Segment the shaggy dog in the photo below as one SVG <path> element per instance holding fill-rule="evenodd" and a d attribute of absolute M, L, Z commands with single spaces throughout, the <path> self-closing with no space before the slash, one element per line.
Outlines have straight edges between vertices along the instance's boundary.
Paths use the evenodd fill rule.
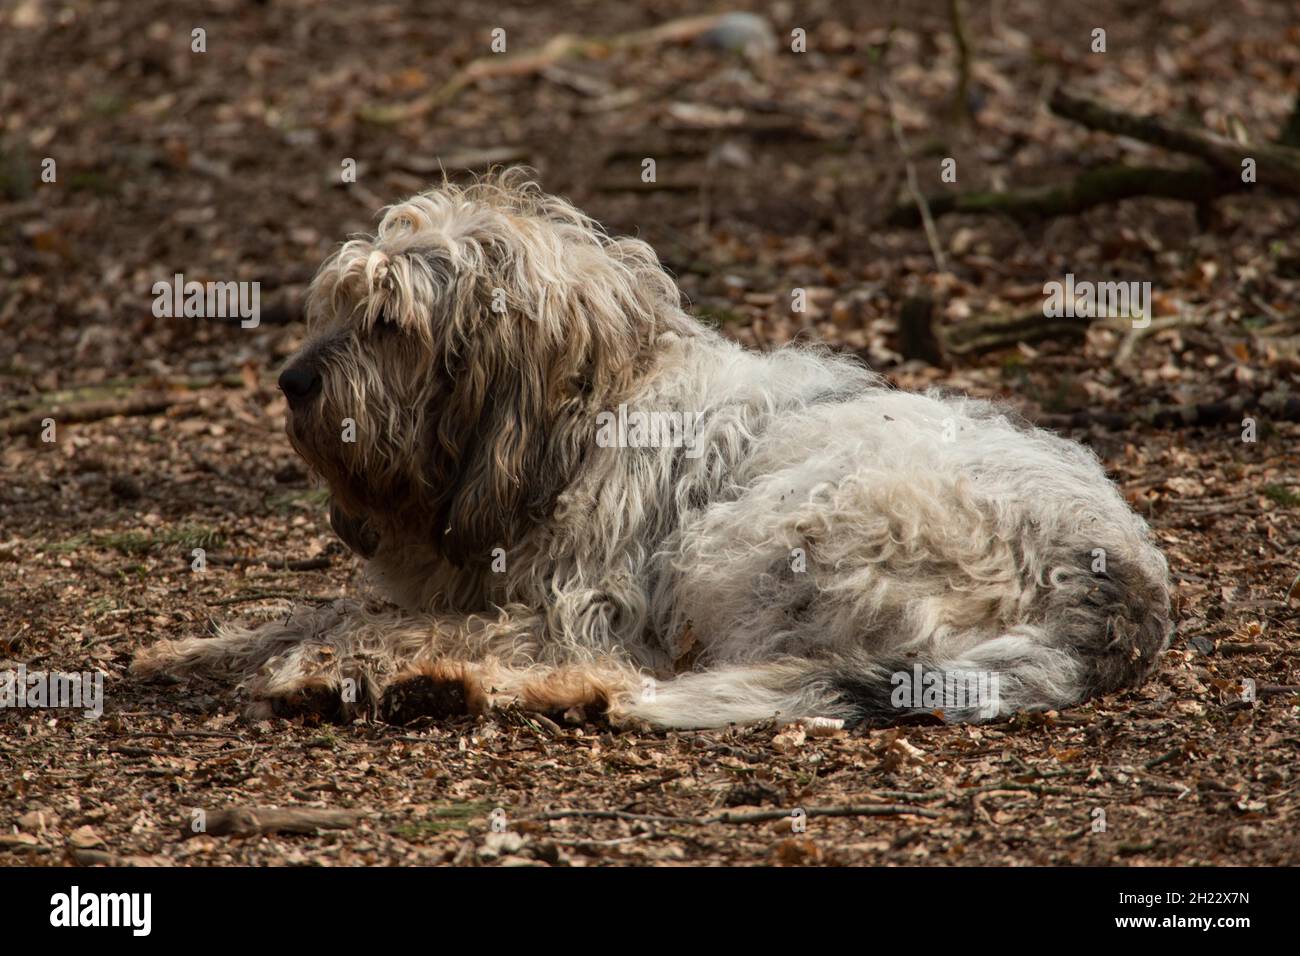
<path fill-rule="evenodd" d="M 551 713 L 585 707 L 659 727 L 710 727 L 769 718 L 889 719 L 938 707 L 949 720 L 981 719 L 1027 709 L 1058 708 L 1138 683 L 1152 670 L 1170 632 L 1167 564 L 1089 451 L 974 400 L 898 392 L 850 359 L 803 347 L 758 354 L 726 340 L 682 311 L 678 288 L 643 241 L 610 237 L 582 212 L 508 173 L 462 188 L 445 186 L 386 209 L 375 236 L 350 240 L 323 264 L 309 291 L 309 338 L 282 373 L 291 444 L 330 487 L 333 529 L 365 561 L 384 602 L 302 610 L 255 628 L 226 626 L 215 637 L 163 642 L 139 653 L 136 673 L 199 671 L 232 676 L 261 704 L 327 695 L 344 715 L 479 710 L 507 704 Z"/>

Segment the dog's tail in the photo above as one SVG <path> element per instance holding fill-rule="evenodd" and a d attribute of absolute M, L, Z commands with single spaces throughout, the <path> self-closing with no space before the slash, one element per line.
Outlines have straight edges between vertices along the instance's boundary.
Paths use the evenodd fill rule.
<path fill-rule="evenodd" d="M 815 677 L 814 664 L 810 660 L 792 660 L 719 667 L 706 671 L 684 674 L 664 683 L 645 679 L 639 691 L 612 702 L 611 716 L 618 718 L 628 717 L 643 720 L 655 727 L 666 729 L 692 729 L 713 728 L 774 718 L 790 721 L 812 717 L 849 718 L 855 711 L 837 700 L 833 692 Z"/>
<path fill-rule="evenodd" d="M 1116 639 L 1110 652 L 1096 660 L 1045 641 L 1039 628 L 1023 626 L 1013 633 L 983 641 L 944 661 L 909 655 L 880 660 L 864 652 L 812 660 L 794 659 L 721 668 L 683 675 L 667 683 L 644 683 L 640 696 L 622 700 L 615 710 L 658 727 L 682 729 L 716 727 L 774 718 L 783 722 L 827 717 L 848 723 L 887 723 L 914 714 L 933 714 L 951 722 L 981 722 L 1020 712 L 1065 708 L 1095 694 L 1137 685 L 1150 670 L 1165 634 L 1145 643 L 1142 655 L 1134 655 L 1132 642 Z"/>
<path fill-rule="evenodd" d="M 874 654 L 868 646 L 843 654 L 808 659 L 790 658 L 769 663 L 721 665 L 649 688 L 622 708 L 630 715 L 665 728 L 700 728 L 767 719 L 796 720 L 818 717 L 843 719 L 847 723 L 892 721 L 911 714 L 940 713 L 945 720 L 963 722 L 989 720 L 1019 712 L 1065 708 L 1096 695 L 1139 685 L 1154 668 L 1170 637 L 1170 606 L 1163 561 L 1157 554 L 1149 567 L 1113 563 L 1107 575 L 1080 569 L 1054 571 L 1054 588 L 1042 609 L 1040 623 L 1020 623 L 998 634 L 939 633 Z"/>
<path fill-rule="evenodd" d="M 882 661 L 858 654 L 811 660 L 795 659 L 726 667 L 682 675 L 666 683 L 644 683 L 640 695 L 620 702 L 615 711 L 661 728 L 699 729 L 771 719 L 784 722 L 817 718 L 839 719 L 850 725 L 862 722 L 885 723 L 916 713 L 937 713 L 948 721 L 984 721 L 1019 710 L 1063 706 L 1077 700 L 1077 663 L 1064 654 L 1030 655 L 1027 647 L 1017 647 L 1018 658 L 1002 653 L 977 653 L 943 663 L 906 657 Z"/>

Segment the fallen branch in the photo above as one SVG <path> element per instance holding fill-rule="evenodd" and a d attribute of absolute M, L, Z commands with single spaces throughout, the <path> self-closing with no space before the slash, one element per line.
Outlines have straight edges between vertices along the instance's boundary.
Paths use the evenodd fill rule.
<path fill-rule="evenodd" d="M 465 90 L 485 80 L 506 77 L 519 77 L 539 74 L 562 60 L 605 56 L 614 51 L 691 40 L 713 29 L 726 14 L 678 18 L 655 27 L 604 37 L 584 37 L 568 34 L 557 35 L 541 47 L 516 54 L 490 54 L 472 61 L 440 87 L 405 104 L 368 106 L 360 110 L 360 119 L 379 124 L 391 124 L 418 117 L 450 104 Z"/>
<path fill-rule="evenodd" d="M 1178 759 L 1186 755 L 1185 749 L 1181 746 L 1171 749 L 1152 759 L 1147 761 L 1143 765 L 1144 769 L 1150 770 L 1167 762 Z"/>
<path fill-rule="evenodd" d="M 174 865 L 164 858 L 135 855 L 125 856 L 106 851 L 84 848 L 72 848 L 69 853 L 76 864 L 83 866 L 96 866 L 100 865 L 114 867 L 168 867 Z"/>
<path fill-rule="evenodd" d="M 50 408 L 14 416 L 0 420 L 0 436 L 35 435 L 43 431 L 45 419 L 53 419 L 57 425 L 92 422 L 118 416 L 135 416 L 155 414 L 192 401 L 193 397 L 178 393 L 153 392 L 133 395 L 126 398 L 101 400 L 55 405 Z"/>
<path fill-rule="evenodd" d="M 1022 782 L 1011 780 L 968 788 L 964 788 L 955 793 L 946 796 L 945 802 L 952 803 L 967 796 L 1014 792 L 1028 792 L 1039 796 L 1048 795 L 1068 795 L 1076 792 L 1071 789 L 1027 782 Z"/>
<path fill-rule="evenodd" d="M 991 317 L 969 320 L 942 330 L 945 352 L 951 355 L 965 355 L 976 354 L 1043 340 L 1064 341 L 1082 339 L 1092 320 L 1084 317 L 1048 317 L 1040 311 L 1016 317 Z"/>
<path fill-rule="evenodd" d="M 1212 199 L 1245 188 L 1239 177 L 1231 177 L 1201 165 L 1175 169 L 1147 166 L 1109 165 L 1080 173 L 1068 183 L 1010 191 L 989 191 L 927 197 L 930 211 L 935 216 L 953 213 L 976 215 L 1003 215 L 1023 224 L 1057 216 L 1078 214 L 1096 206 L 1138 197 L 1168 198 L 1196 203 L 1201 211 Z M 906 203 L 895 207 L 886 219 L 889 225 L 912 228 L 922 222 L 917 207 Z M 1205 219 L 1206 212 L 1200 211 L 1201 220 Z"/>
<path fill-rule="evenodd" d="M 1124 337 L 1115 355 L 1115 365 L 1124 366 L 1128 364 L 1139 342 L 1149 336 L 1171 328 L 1204 324 L 1206 318 L 1202 315 L 1190 314 L 1175 315 L 1151 320 L 1144 326 L 1140 327 L 1129 324 Z"/>
<path fill-rule="evenodd" d="M 851 817 L 912 815 L 930 818 L 940 818 L 943 814 L 939 811 L 913 806 L 893 804 L 880 804 L 878 805 L 836 806 L 820 808 L 809 808 L 803 811 L 807 818 L 826 817 Z M 719 823 L 733 824 L 765 822 L 782 819 L 790 819 L 793 813 L 788 810 L 771 810 L 745 813 L 725 812 L 716 816 L 700 819 L 700 825 Z"/>
<path fill-rule="evenodd" d="M 1241 178 L 1243 159 L 1252 158 L 1256 161 L 1257 182 L 1294 194 L 1300 194 L 1300 151 L 1287 146 L 1265 142 L 1241 143 L 1217 134 L 1153 117 L 1137 116 L 1113 109 L 1093 100 L 1073 95 L 1058 87 L 1049 99 L 1049 108 L 1059 116 L 1078 122 L 1089 128 L 1135 139 L 1169 150 L 1197 157 L 1228 174 Z"/>
<path fill-rule="evenodd" d="M 251 592 L 231 597 L 212 600 L 205 602 L 212 606 L 226 606 L 263 600 L 280 600 L 299 601 L 307 603 L 326 604 L 341 600 L 336 596 L 301 594 L 296 592 L 280 591 L 268 591 Z"/>
<path fill-rule="evenodd" d="M 1208 222 L 1212 200 L 1247 188 L 1241 177 L 1243 159 L 1255 159 L 1257 183 L 1300 195 L 1300 149 L 1294 148 L 1300 140 L 1300 98 L 1277 143 L 1244 143 L 1189 126 L 1170 123 L 1158 118 L 1131 115 L 1057 88 L 1048 102 L 1052 112 L 1090 128 L 1132 138 L 1203 160 L 1181 168 L 1114 164 L 1083 172 L 1067 183 L 1010 191 L 989 191 L 927 197 L 931 214 L 1004 215 L 1024 224 L 1051 217 L 1078 214 L 1096 206 L 1138 197 L 1167 198 L 1195 203 L 1201 224 Z M 913 228 L 924 220 L 913 204 L 898 204 L 887 217 L 887 224 Z"/>
<path fill-rule="evenodd" d="M 210 565 L 239 568 L 258 565 L 274 570 L 283 570 L 301 572 L 328 569 L 331 565 L 331 559 L 324 555 L 311 558 L 299 559 L 260 557 L 243 557 L 235 555 L 210 553 L 205 556 L 205 562 Z M 187 558 L 184 563 L 188 567 L 190 562 Z"/>
<path fill-rule="evenodd" d="M 1157 428 L 1188 428 L 1230 424 L 1239 425 L 1244 417 L 1255 416 L 1269 420 L 1295 422 L 1300 421 L 1300 396 L 1274 400 L 1235 397 L 1223 401 L 1171 406 L 1155 406 L 1128 412 L 1108 411 L 1097 409 L 1081 409 L 1070 413 L 1040 415 L 1036 423 L 1049 428 L 1083 428 L 1095 425 L 1112 430 L 1124 430 L 1139 425 Z"/>
<path fill-rule="evenodd" d="M 707 817 L 685 817 L 600 810 L 565 809 L 547 812 L 525 818 L 529 822 L 541 822 L 572 818 L 608 819 L 677 825 L 706 826 L 717 824 L 737 824 L 758 823 L 791 818 L 793 811 L 787 809 L 758 811 L 742 813 L 727 812 Z M 876 804 L 872 805 L 836 806 L 817 808 L 808 808 L 803 811 L 807 818 L 912 815 L 934 818 L 941 817 L 941 812 L 920 807 L 895 804 Z"/>
<path fill-rule="evenodd" d="M 216 810 L 207 812 L 203 820 L 203 829 L 196 831 L 193 827 L 193 820 L 187 820 L 182 827 L 182 835 L 186 838 L 202 835 L 217 836 L 248 836 L 271 833 L 313 834 L 320 830 L 334 830 L 349 829 L 357 824 L 363 815 L 358 811 L 305 808 L 238 808 L 230 810 Z"/>
<path fill-rule="evenodd" d="M 624 820 L 631 821 L 661 823 L 677 825 L 701 825 L 700 819 L 695 818 L 648 814 L 641 814 L 624 811 L 565 809 L 564 810 L 550 811 L 524 818 L 528 822 L 543 822 L 573 818 Z"/>
<path fill-rule="evenodd" d="M 1268 642 L 1224 642 L 1217 645 L 1216 652 L 1220 657 L 1228 657 L 1245 656 L 1253 654 L 1277 654 L 1280 650 L 1278 645 Z"/>
<path fill-rule="evenodd" d="M 196 391 L 211 388 L 246 388 L 248 382 L 238 372 L 219 376 L 160 378 L 155 375 L 137 376 L 84 385 L 76 385 L 47 392 L 30 394 L 6 401 L 0 408 L 6 415 L 63 405 L 128 397 L 136 393 L 181 390 Z"/>

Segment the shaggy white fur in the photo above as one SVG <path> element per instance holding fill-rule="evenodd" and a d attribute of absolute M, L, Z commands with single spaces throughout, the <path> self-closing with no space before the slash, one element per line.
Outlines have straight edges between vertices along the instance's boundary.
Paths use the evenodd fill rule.
<path fill-rule="evenodd" d="M 1142 681 L 1168 640 L 1169 605 L 1166 562 L 1088 450 L 966 398 L 899 393 L 852 360 L 807 347 L 755 354 L 702 327 L 681 310 L 675 286 L 644 242 L 610 238 L 574 208 L 509 175 L 464 189 L 447 186 L 387 210 L 376 237 L 352 240 L 323 266 L 311 293 L 311 336 L 281 381 L 291 399 L 290 439 L 332 488 L 334 528 L 364 558 L 381 593 L 400 608 L 350 606 L 297 612 L 285 621 L 153 646 L 137 658 L 138 673 L 202 669 L 231 674 L 262 702 L 316 689 L 337 696 L 345 714 L 382 708 L 385 693 L 413 678 L 462 684 L 467 706 L 603 707 L 614 720 L 637 718 L 659 727 L 705 727 L 770 718 L 890 719 L 937 702 L 907 693 L 916 673 L 985 675 L 994 700 L 937 701 L 949 720 L 1068 705 Z M 657 434 L 660 447 L 635 447 L 647 434 L 622 428 L 623 446 L 596 439 L 609 414 L 686 416 L 695 433 Z M 356 444 L 339 441 L 339 424 L 357 422 Z"/>

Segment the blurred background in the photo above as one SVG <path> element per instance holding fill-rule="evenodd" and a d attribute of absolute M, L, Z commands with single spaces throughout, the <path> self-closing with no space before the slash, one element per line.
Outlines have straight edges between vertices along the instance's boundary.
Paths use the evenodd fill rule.
<path fill-rule="evenodd" d="M 1053 116 L 1045 100 L 1058 84 L 1124 112 L 1186 122 L 1216 134 L 1276 140 L 1293 109 L 1300 58 L 1300 23 L 1294 5 L 1256 0 L 1187 0 L 1046 4 L 1036 2 L 768 3 L 701 19 L 697 5 L 667 2 L 563 2 L 515 5 L 426 2 L 351 4 L 280 0 L 193 3 L 9 1 L 0 32 L 0 327 L 18 355 L 0 377 L 5 394 L 54 389 L 100 375 L 213 375 L 274 364 L 293 344 L 272 327 L 253 332 L 152 318 L 151 283 L 180 271 L 193 280 L 259 280 L 268 327 L 294 320 L 303 285 L 335 242 L 374 225 L 376 209 L 447 176 L 457 180 L 492 165 L 529 164 L 545 189 L 566 195 L 616 232 L 637 233 L 656 246 L 695 310 L 741 340 L 765 347 L 804 335 L 858 351 L 879 369 L 899 363 L 898 312 L 908 296 L 930 293 L 941 325 L 1036 310 L 1044 282 L 1067 274 L 1152 280 L 1157 316 L 1197 309 L 1230 332 L 1294 309 L 1296 202 L 1264 189 L 1200 204 L 1154 199 L 1104 203 L 1074 215 L 935 215 L 944 269 L 939 268 L 908 192 L 904 147 L 926 197 L 1070 185 L 1078 172 L 1118 164 L 1182 168 L 1186 158 Z M 1101 384 L 1158 388 L 1148 371 Z M 42 158 L 57 160 L 57 183 L 40 182 Z M 807 312 L 791 313 L 794 287 L 808 290 Z M 342 182 L 343 160 L 355 160 L 356 183 Z M 654 159 L 656 182 L 642 182 L 643 159 Z M 943 159 L 952 158 L 955 183 L 940 178 Z M 1105 399 L 1076 390 L 1053 401 Z M 193 30 L 204 30 L 206 52 L 194 52 Z"/>

